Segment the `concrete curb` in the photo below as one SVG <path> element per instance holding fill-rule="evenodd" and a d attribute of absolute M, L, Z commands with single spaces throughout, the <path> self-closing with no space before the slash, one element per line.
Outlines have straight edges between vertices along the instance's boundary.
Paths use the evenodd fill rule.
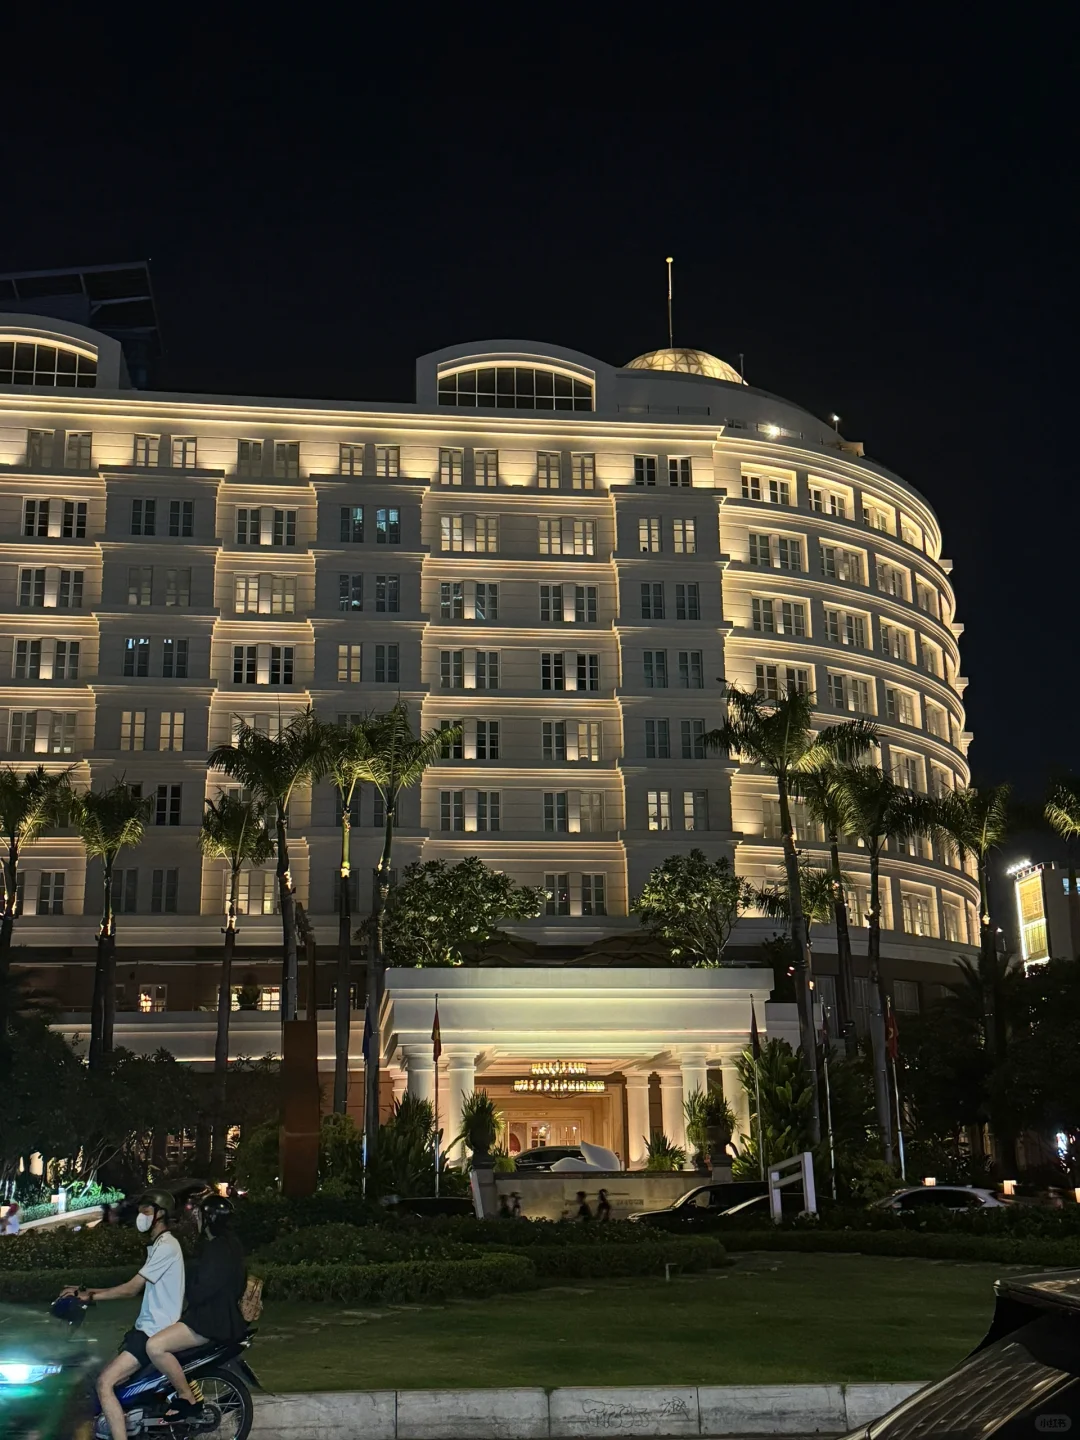
<path fill-rule="evenodd" d="M 838 1434 L 867 1425 L 922 1387 L 912 1383 L 881 1384 L 696 1387 L 606 1387 L 526 1388 L 265 1394 L 257 1398 L 252 1436 L 278 1440 L 575 1440 L 588 1436 L 695 1437 Z"/>

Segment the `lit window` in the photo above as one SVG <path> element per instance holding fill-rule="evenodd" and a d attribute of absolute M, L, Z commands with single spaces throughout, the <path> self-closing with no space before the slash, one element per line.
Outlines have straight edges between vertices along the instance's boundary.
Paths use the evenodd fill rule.
<path fill-rule="evenodd" d="M 673 535 L 673 548 L 675 554 L 692 554 L 696 552 L 696 521 L 692 519 L 676 519 L 672 521 Z"/>
<path fill-rule="evenodd" d="M 524 366 L 501 365 L 466 369 L 438 376 L 438 405 L 471 408 L 499 408 L 541 410 L 593 410 L 593 388 L 591 382 L 576 376 L 551 370 Z"/>
<path fill-rule="evenodd" d="M 653 831 L 669 831 L 671 827 L 671 792 L 666 790 L 648 790 L 647 795 L 647 808 L 648 830 Z"/>
<path fill-rule="evenodd" d="M 560 488 L 560 468 L 561 456 L 559 452 L 537 452 L 537 486 L 542 489 L 556 490 Z"/>

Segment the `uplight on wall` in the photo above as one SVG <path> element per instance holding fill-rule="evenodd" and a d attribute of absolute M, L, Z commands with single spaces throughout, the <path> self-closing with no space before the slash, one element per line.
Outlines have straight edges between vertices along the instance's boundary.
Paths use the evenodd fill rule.
<path fill-rule="evenodd" d="M 1017 1181 L 1012 1179 L 1007 1179 L 1002 1182 L 1003 1194 L 1007 1197 L 1015 1197 Z"/>
<path fill-rule="evenodd" d="M 936 1186 L 936 1177 L 929 1176 L 923 1178 L 923 1185 L 929 1187 Z"/>

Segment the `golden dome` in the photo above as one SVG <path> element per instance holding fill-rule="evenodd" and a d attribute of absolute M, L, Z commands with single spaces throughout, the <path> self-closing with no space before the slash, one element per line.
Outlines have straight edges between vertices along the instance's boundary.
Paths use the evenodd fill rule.
<path fill-rule="evenodd" d="M 631 369 L 660 371 L 699 375 L 735 384 L 744 384 L 742 376 L 730 365 L 711 354 L 700 350 L 683 348 L 672 348 L 655 350 L 631 360 L 624 368 Z"/>

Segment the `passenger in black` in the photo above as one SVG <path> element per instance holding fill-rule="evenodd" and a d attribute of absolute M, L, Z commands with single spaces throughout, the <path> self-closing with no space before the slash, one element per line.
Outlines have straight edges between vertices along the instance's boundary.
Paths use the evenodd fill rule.
<path fill-rule="evenodd" d="M 195 1223 L 204 1240 L 196 1260 L 188 1266 L 186 1285 L 186 1304 L 180 1321 L 156 1333 L 147 1341 L 147 1355 L 152 1364 L 175 1385 L 176 1396 L 165 1420 L 197 1418 L 202 1411 L 177 1358 L 177 1353 L 215 1341 L 220 1342 L 242 1339 L 248 1328 L 238 1308 L 246 1286 L 246 1269 L 243 1248 L 231 1228 L 233 1202 L 216 1194 L 205 1197 L 195 1208 Z"/>

